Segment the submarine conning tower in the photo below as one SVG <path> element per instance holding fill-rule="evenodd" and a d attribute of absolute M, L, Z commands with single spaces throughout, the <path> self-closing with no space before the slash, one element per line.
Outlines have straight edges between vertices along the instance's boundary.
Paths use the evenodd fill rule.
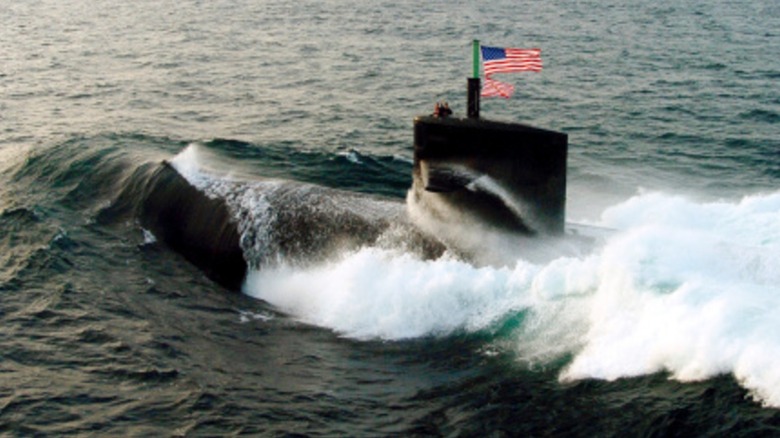
<path fill-rule="evenodd" d="M 499 230 L 527 234 L 560 234 L 564 232 L 566 193 L 566 178 L 568 143 L 567 134 L 516 123 L 497 122 L 474 117 L 465 118 L 421 116 L 414 119 L 414 160 L 412 193 L 418 206 L 435 219 L 448 221 L 454 212 Z"/>

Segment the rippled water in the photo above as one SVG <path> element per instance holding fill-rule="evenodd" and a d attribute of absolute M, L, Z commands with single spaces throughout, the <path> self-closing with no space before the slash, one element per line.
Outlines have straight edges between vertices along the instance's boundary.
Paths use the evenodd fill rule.
<path fill-rule="evenodd" d="M 780 8 L 776 1 L 595 2 L 448 2 L 266 1 L 95 2 L 39 0 L 0 5 L 0 321 L 0 435 L 308 435 L 312 436 L 749 435 L 778 433 L 780 397 L 778 301 L 780 234 Z M 558 254 L 554 243 L 532 244 L 504 266 L 478 266 L 456 258 L 424 260 L 403 249 L 367 246 L 307 267 L 287 265 L 251 269 L 241 294 L 223 289 L 127 215 L 108 214 L 139 176 L 164 159 L 205 173 L 208 187 L 233 178 L 280 177 L 402 201 L 411 180 L 412 119 L 445 98 L 462 115 L 473 37 L 492 45 L 542 47 L 543 73 L 504 76 L 518 88 L 513 100 L 484 100 L 482 115 L 568 132 L 569 148 L 568 220 L 615 230 L 595 248 Z M 254 207 L 235 201 L 235 212 Z"/>

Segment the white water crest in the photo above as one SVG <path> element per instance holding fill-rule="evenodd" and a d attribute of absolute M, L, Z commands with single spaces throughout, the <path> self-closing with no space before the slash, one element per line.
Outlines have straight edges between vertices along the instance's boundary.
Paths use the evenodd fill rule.
<path fill-rule="evenodd" d="M 655 194 L 640 195 L 606 211 L 603 216 L 604 224 L 624 230 L 593 258 L 598 258 L 597 285 L 590 298 L 585 323 L 584 343 L 561 378 L 570 379 L 589 377 L 609 379 L 665 371 L 681 381 L 701 380 L 718 374 L 731 373 L 760 399 L 771 406 L 780 406 L 780 369 L 774 365 L 780 358 L 780 275 L 780 192 L 768 195 L 747 197 L 737 203 L 693 203 L 682 198 Z"/>
<path fill-rule="evenodd" d="M 569 355 L 573 357 L 560 376 L 562 380 L 596 378 L 609 380 L 664 371 L 680 381 L 694 381 L 729 372 L 765 404 L 780 408 L 780 330 L 780 192 L 746 197 L 738 202 L 703 203 L 659 193 L 643 193 L 604 211 L 598 225 L 618 230 L 603 243 L 586 255 L 561 257 L 543 263 L 519 259 L 508 267 L 477 266 L 446 256 L 436 260 L 422 260 L 401 251 L 365 248 L 309 268 L 280 267 L 249 272 L 244 292 L 267 302 L 304 322 L 326 327 L 350 338 L 395 340 L 476 332 L 496 332 L 509 317 L 523 322 L 501 343 L 510 345 L 521 359 L 539 363 Z"/>
<path fill-rule="evenodd" d="M 203 152 L 201 147 L 194 143 L 192 143 L 175 156 L 170 162 L 176 171 L 186 179 L 189 183 L 198 188 L 202 188 L 204 177 L 201 171 L 202 160 L 201 156 Z"/>
<path fill-rule="evenodd" d="M 679 381 L 694 381 L 730 373 L 762 403 L 780 408 L 780 328 L 780 229 L 780 192 L 745 197 L 739 202 L 695 202 L 683 197 L 657 193 L 643 193 L 605 210 L 596 226 L 617 230 L 588 253 L 574 256 L 549 257 L 549 249 L 537 243 L 515 253 L 518 260 L 504 267 L 478 266 L 447 255 L 436 260 L 423 260 L 400 249 L 365 247 L 314 266 L 303 268 L 283 264 L 250 271 L 244 286 L 245 293 L 265 301 L 304 322 L 325 327 L 351 338 L 396 340 L 477 332 L 495 333 L 508 318 L 522 322 L 501 344 L 510 346 L 523 362 L 544 363 L 566 356 L 573 357 L 560 376 L 562 380 L 593 378 L 611 380 L 665 371 Z M 213 196 L 227 196 L 220 187 L 228 182 L 202 173 L 198 147 L 188 147 L 171 162 L 196 187 Z M 544 258 L 533 255 L 544 250 Z M 251 221 L 240 228 L 253 226 Z"/>
<path fill-rule="evenodd" d="M 144 240 L 142 244 L 147 245 L 153 244 L 157 242 L 157 239 L 155 235 L 150 231 L 144 228 L 142 228 L 142 232 Z"/>
<path fill-rule="evenodd" d="M 240 244 L 245 259 L 250 266 L 257 267 L 294 261 L 305 262 L 320 255 L 324 257 L 350 246 L 360 239 L 361 230 L 374 237 L 372 227 L 398 229 L 403 221 L 403 205 L 399 202 L 348 191 L 332 189 L 316 185 L 277 179 L 246 178 L 221 162 L 221 157 L 195 143 L 190 145 L 171 160 L 171 166 L 193 186 L 210 198 L 223 200 L 229 209 L 241 235 Z M 381 236 L 393 241 L 390 231 Z"/>

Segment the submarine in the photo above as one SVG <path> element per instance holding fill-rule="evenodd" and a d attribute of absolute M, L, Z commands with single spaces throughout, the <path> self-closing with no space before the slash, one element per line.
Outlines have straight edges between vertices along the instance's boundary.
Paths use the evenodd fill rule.
<path fill-rule="evenodd" d="M 203 184 L 185 175 L 175 162 L 166 161 L 139 169 L 105 213 L 104 217 L 116 217 L 117 212 L 131 215 L 160 242 L 182 255 L 214 281 L 228 289 L 240 291 L 248 270 L 276 263 L 303 265 L 325 261 L 338 252 L 370 245 L 401 247 L 424 258 L 436 258 L 447 252 L 469 259 L 484 243 L 478 238 L 469 244 L 463 244 L 463 235 L 468 236 L 475 227 L 494 231 L 500 236 L 522 236 L 529 239 L 564 235 L 566 195 L 566 167 L 568 140 L 567 134 L 523 124 L 487 120 L 479 117 L 480 78 L 468 78 L 468 111 L 466 117 L 424 115 L 414 118 L 414 156 L 410 187 L 405 200 L 378 199 L 368 195 L 292 181 L 222 181 L 212 184 Z"/>

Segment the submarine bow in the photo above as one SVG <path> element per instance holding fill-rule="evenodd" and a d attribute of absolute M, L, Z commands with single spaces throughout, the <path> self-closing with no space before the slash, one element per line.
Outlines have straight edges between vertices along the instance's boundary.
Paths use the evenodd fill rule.
<path fill-rule="evenodd" d="M 240 290 L 248 270 L 282 263 L 299 266 L 326 261 L 335 255 L 367 245 L 383 245 L 403 248 L 427 258 L 439 256 L 444 250 L 442 246 L 422 235 L 406 220 L 403 202 L 292 181 L 275 180 L 239 181 L 206 176 L 200 181 L 190 180 L 177 170 L 175 163 L 164 162 L 139 168 L 114 203 L 102 212 L 99 219 L 106 222 L 131 215 L 160 241 L 203 270 L 211 279 L 229 289 Z"/>

